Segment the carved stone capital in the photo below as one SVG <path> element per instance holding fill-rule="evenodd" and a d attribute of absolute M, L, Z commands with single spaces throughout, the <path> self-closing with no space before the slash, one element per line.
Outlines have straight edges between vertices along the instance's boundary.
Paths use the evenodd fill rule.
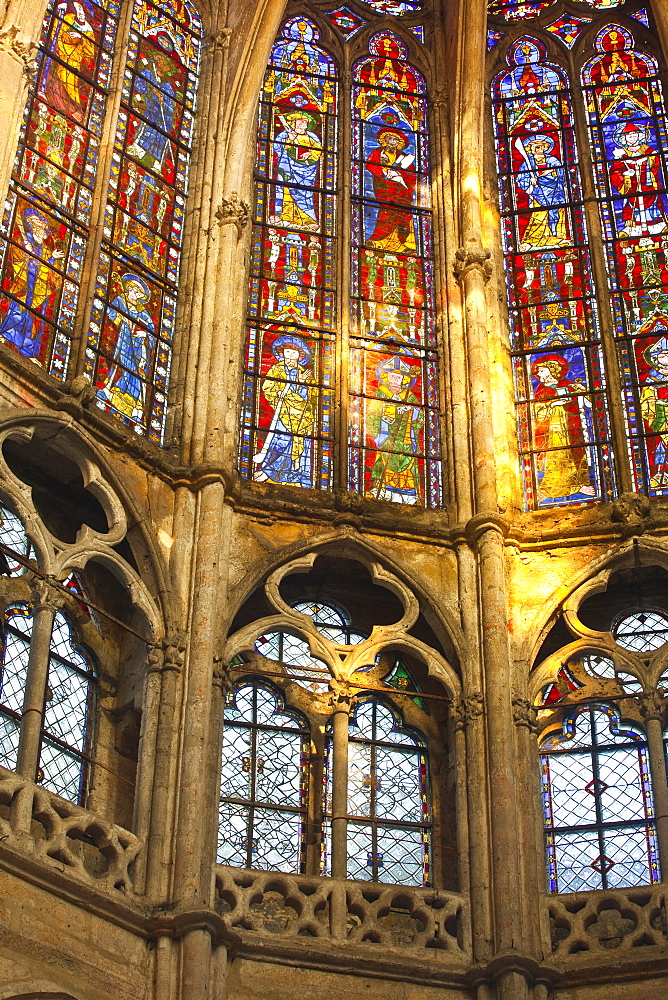
<path fill-rule="evenodd" d="M 230 667 L 229 663 L 225 662 L 221 656 L 217 655 L 213 659 L 212 686 L 218 688 L 224 696 L 232 688 L 235 677 L 234 672 Z"/>
<path fill-rule="evenodd" d="M 218 223 L 221 227 L 229 224 L 234 224 L 237 228 L 237 238 L 240 239 L 249 221 L 250 215 L 250 207 L 248 203 L 239 197 L 237 193 L 233 192 L 229 198 L 223 198 L 215 212 L 215 217 Z"/>
<path fill-rule="evenodd" d="M 49 580 L 35 576 L 30 582 L 31 597 L 35 612 L 36 611 L 47 609 L 55 612 L 61 609 L 63 603 L 57 586 L 53 585 Z M 52 583 L 56 584 L 60 582 L 54 579 Z"/>
<path fill-rule="evenodd" d="M 513 714 L 513 720 L 516 727 L 526 727 L 532 733 L 537 733 L 537 712 L 529 700 L 522 697 L 514 697 L 512 700 Z"/>
<path fill-rule="evenodd" d="M 482 717 L 484 710 L 484 700 L 481 692 L 477 691 L 466 696 L 454 699 L 452 705 L 451 713 L 456 731 L 464 730 L 477 718 Z"/>
<path fill-rule="evenodd" d="M 21 30 L 19 26 L 12 24 L 0 28 L 0 51 L 6 52 L 14 59 L 22 64 L 24 74 L 30 77 L 36 73 L 37 67 L 38 44 L 32 40 L 22 41 L 19 37 Z"/>
<path fill-rule="evenodd" d="M 431 90 L 430 95 L 430 103 L 433 108 L 438 109 L 447 107 L 449 100 L 448 88 L 443 85 L 439 85 Z"/>
<path fill-rule="evenodd" d="M 232 27 L 224 27 L 217 32 L 208 36 L 207 41 L 211 49 L 216 50 L 224 50 L 229 48 L 232 32 Z"/>
<path fill-rule="evenodd" d="M 639 703 L 641 716 L 646 720 L 653 719 L 662 720 L 666 701 L 664 694 L 660 690 L 648 691 L 637 696 Z"/>
<path fill-rule="evenodd" d="M 492 265 L 490 261 L 491 251 L 481 246 L 466 249 L 462 247 L 456 251 L 453 267 L 454 273 L 458 281 L 462 282 L 467 274 L 474 269 L 478 271 L 486 282 L 492 274 Z"/>
<path fill-rule="evenodd" d="M 331 713 L 344 712 L 349 714 L 351 710 L 354 697 L 347 685 L 344 687 L 341 683 L 334 679 L 330 681 L 331 689 L 329 699 Z"/>

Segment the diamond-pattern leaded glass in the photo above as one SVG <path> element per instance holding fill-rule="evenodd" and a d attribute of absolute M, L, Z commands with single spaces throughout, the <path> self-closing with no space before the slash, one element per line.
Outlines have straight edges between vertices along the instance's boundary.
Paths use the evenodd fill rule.
<path fill-rule="evenodd" d="M 85 795 L 92 728 L 92 713 L 95 690 L 95 674 L 89 659 L 76 645 L 65 615 L 59 612 L 55 615 L 51 642 L 47 686 L 45 692 L 38 774 L 37 779 L 52 791 L 74 802 L 83 802 Z M 0 762 L 11 769 L 16 766 L 19 728 L 27 677 L 32 627 L 32 608 L 28 605 L 14 605 L 5 612 L 0 701 Z"/>
<path fill-rule="evenodd" d="M 349 729 L 348 822 L 348 877 L 354 879 L 413 885 L 428 885 L 430 880 L 431 820 L 428 793 L 428 764 L 425 744 L 418 734 L 403 729 L 397 712 L 376 698 L 368 698 L 358 703 L 351 719 Z M 326 772 L 328 809 L 331 799 L 331 745 L 329 745 Z"/>
<path fill-rule="evenodd" d="M 509 304 L 520 444 L 526 504 L 529 508 L 578 503 L 610 497 L 613 483 L 609 442 L 609 433 L 597 305 L 594 292 L 587 227 L 584 212 L 570 88 L 563 70 L 547 60 L 544 42 L 529 36 L 517 38 L 507 53 L 508 69 L 496 76 L 493 86 L 495 135 Z"/>
<path fill-rule="evenodd" d="M 631 727 L 622 728 L 615 710 L 604 705 L 578 708 L 567 720 L 561 733 L 549 737 L 543 744 L 542 779 L 549 889 L 556 893 L 653 883 L 659 880 L 658 861 L 649 763 L 645 737 Z"/>
<path fill-rule="evenodd" d="M 300 714 L 284 709 L 279 692 L 261 680 L 242 682 L 230 692 L 225 712 L 219 816 L 218 862 L 243 867 L 294 872 L 302 872 L 304 860 L 307 782 L 308 726 Z"/>
<path fill-rule="evenodd" d="M 8 548 L 25 558 L 31 558 L 33 554 L 33 548 L 20 518 L 4 505 L 0 504 L 0 542 Z M 24 572 L 24 567 L 9 555 L 5 554 L 12 576 L 19 575 Z"/>
<path fill-rule="evenodd" d="M 647 609 L 623 615 L 613 623 L 612 632 L 617 643 L 625 649 L 638 653 L 646 653 L 659 649 L 668 639 L 668 615 L 658 609 Z"/>

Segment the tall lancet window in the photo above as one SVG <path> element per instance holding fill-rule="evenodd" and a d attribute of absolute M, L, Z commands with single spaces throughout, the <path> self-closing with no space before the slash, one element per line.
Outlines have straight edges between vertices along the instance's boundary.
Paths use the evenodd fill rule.
<path fill-rule="evenodd" d="M 47 8 L 38 57 L 38 71 L 26 105 L 22 131 L 0 234 L 1 287 L 0 298 L 0 340 L 62 380 L 85 371 L 96 387 L 98 405 L 116 415 L 136 431 L 159 443 L 163 433 L 201 35 L 200 19 L 187 0 L 136 0 L 129 19 L 120 0 L 53 0 Z M 112 77 L 123 80 L 120 109 L 109 99 Z M 102 139 L 113 136 L 113 147 Z"/>
<path fill-rule="evenodd" d="M 442 501 L 429 161 L 426 80 L 410 59 L 410 48 L 425 40 L 423 24 L 406 24 L 414 39 L 408 44 L 403 31 L 384 29 L 360 39 L 361 31 L 377 14 L 417 18 L 418 5 L 380 1 L 369 5 L 369 21 L 344 8 L 326 15 L 337 30 L 319 25 L 315 16 L 295 15 L 284 24 L 271 55 L 260 100 L 255 221 L 252 247 L 241 456 L 242 477 L 250 481 L 326 490 L 336 487 L 356 492 L 369 500 L 437 508 Z M 337 66 L 340 59 L 352 61 L 352 84 L 341 90 Z"/>
<path fill-rule="evenodd" d="M 640 4 L 613 0 L 564 5 L 560 2 L 490 2 L 488 41 L 492 63 L 506 68 L 493 74 L 494 123 L 519 420 L 519 436 L 526 504 L 530 509 L 608 499 L 615 493 L 631 489 L 655 495 L 668 493 L 668 451 L 664 440 L 668 427 L 668 200 L 664 160 L 668 146 L 664 103 L 656 58 L 650 53 L 657 39 L 650 10 Z"/>

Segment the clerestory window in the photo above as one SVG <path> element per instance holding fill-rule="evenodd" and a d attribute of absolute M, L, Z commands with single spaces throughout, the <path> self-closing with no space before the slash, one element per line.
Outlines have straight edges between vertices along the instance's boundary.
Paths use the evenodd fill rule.
<path fill-rule="evenodd" d="M 61 381 L 85 372 L 96 387 L 96 404 L 154 442 L 161 443 L 164 430 L 201 42 L 201 20 L 189 0 L 135 0 L 133 5 L 124 0 L 50 0 L 45 14 L 35 76 L 25 108 L 22 130 L 0 232 L 0 340 Z"/>
<path fill-rule="evenodd" d="M 668 373 L 668 200 L 664 160 L 668 144 L 656 29 L 648 6 L 622 0 L 520 3 L 499 1 L 488 4 L 493 115 L 524 495 L 528 509 L 605 500 L 626 489 L 661 496 L 668 491 L 666 452 L 663 440 Z"/>
<path fill-rule="evenodd" d="M 241 442 L 241 473 L 246 480 L 324 490 L 343 487 L 371 499 L 434 508 L 443 504 L 439 436 L 439 397 L 426 78 L 415 63 L 425 62 L 419 50 L 426 36 L 413 3 L 370 3 L 366 19 L 347 10 L 293 15 L 284 23 L 271 53 L 259 105 L 255 200 Z M 362 31 L 376 20 L 386 26 L 376 32 Z M 339 67 L 351 68 L 344 81 Z"/>

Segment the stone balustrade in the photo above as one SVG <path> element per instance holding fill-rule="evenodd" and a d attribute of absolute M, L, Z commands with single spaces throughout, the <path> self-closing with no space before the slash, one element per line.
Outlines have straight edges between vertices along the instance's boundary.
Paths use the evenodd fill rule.
<path fill-rule="evenodd" d="M 60 797 L 16 774 L 0 766 L 0 841 L 5 847 L 17 849 L 61 870 L 65 868 L 76 876 L 105 890 L 120 890 L 126 893 L 133 893 L 132 864 L 141 850 L 141 841 L 133 834 L 95 814 Z"/>
<path fill-rule="evenodd" d="M 456 963 L 466 961 L 468 954 L 465 942 L 464 899 L 456 893 L 434 889 L 347 881 L 335 879 L 236 869 L 218 865 L 216 869 L 216 907 L 230 930 L 277 936 L 286 939 L 310 938 L 311 946 L 318 939 L 377 948 L 384 955 L 388 950 Z"/>
<path fill-rule="evenodd" d="M 665 885 L 575 893 L 548 897 L 547 902 L 551 935 L 552 958 L 565 960 L 581 953 L 602 953 L 632 951 L 636 954 L 643 948 L 657 946 L 665 950 L 668 937 L 668 927 L 666 910 L 668 890 Z"/>

